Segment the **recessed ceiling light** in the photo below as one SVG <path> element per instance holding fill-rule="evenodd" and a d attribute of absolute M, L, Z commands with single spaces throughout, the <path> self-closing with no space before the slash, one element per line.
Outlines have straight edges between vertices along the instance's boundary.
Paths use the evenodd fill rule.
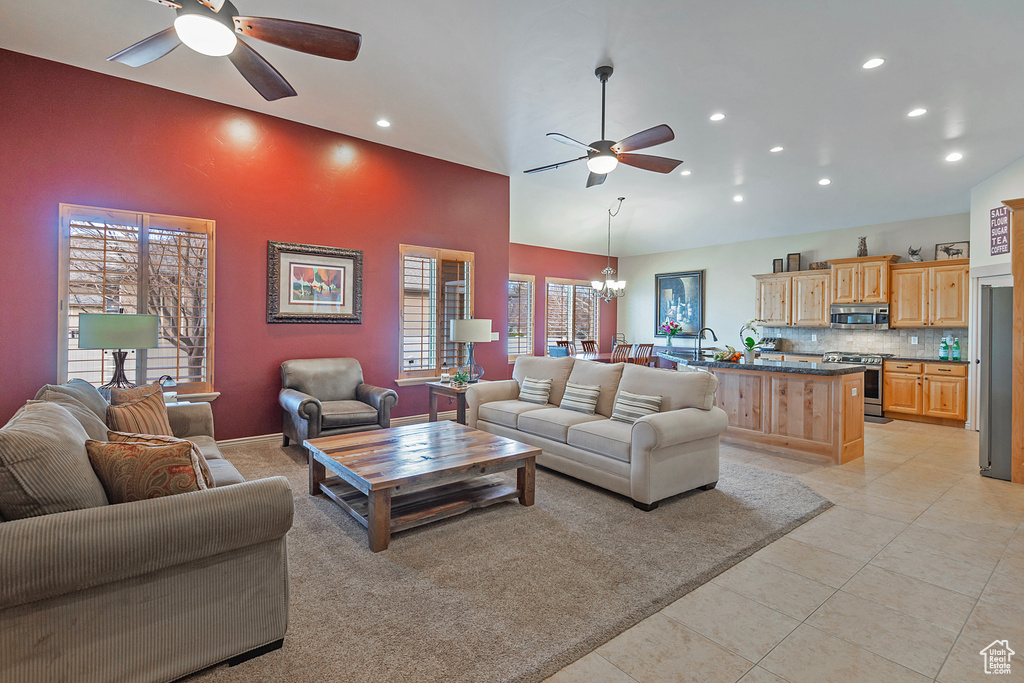
<path fill-rule="evenodd" d="M 873 58 L 866 61 L 863 65 L 863 69 L 873 69 L 879 67 L 886 61 L 881 58 Z"/>
<path fill-rule="evenodd" d="M 691 175 L 692 172 L 689 170 L 684 170 L 680 172 L 680 175 L 684 176 L 688 176 Z"/>
<path fill-rule="evenodd" d="M 744 199 L 742 195 L 736 195 L 733 197 L 733 201 L 738 203 L 743 201 Z"/>
<path fill-rule="evenodd" d="M 783 151 L 784 148 L 781 146 L 776 146 L 772 148 L 769 151 L 773 153 L 777 153 Z"/>
<path fill-rule="evenodd" d="M 826 186 L 830 185 L 832 181 L 828 178 L 823 178 L 818 181 L 818 184 L 822 186 Z"/>
<path fill-rule="evenodd" d="M 711 121 L 720 121 L 724 119 L 726 114 L 718 112 L 713 114 L 709 117 Z"/>
<path fill-rule="evenodd" d="M 945 157 L 946 161 L 950 162 L 954 162 L 959 161 L 963 158 L 963 154 L 958 152 L 954 152 L 949 154 Z"/>
<path fill-rule="evenodd" d="M 923 108 L 916 108 L 907 113 L 907 117 L 918 117 L 923 115 L 927 113 L 927 109 Z"/>
<path fill-rule="evenodd" d="M 386 119 L 380 118 L 382 119 L 377 120 L 376 124 L 380 127 L 383 128 L 389 128 L 391 125 L 390 121 Z"/>

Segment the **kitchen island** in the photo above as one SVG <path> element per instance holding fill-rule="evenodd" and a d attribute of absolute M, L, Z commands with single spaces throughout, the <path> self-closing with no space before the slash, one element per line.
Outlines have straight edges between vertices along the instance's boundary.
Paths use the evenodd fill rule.
<path fill-rule="evenodd" d="M 827 460 L 837 465 L 864 456 L 864 378 L 865 366 L 839 363 L 817 363 L 756 360 L 750 364 L 691 359 L 687 356 L 659 353 L 659 358 L 677 364 L 682 369 L 699 369 L 711 372 L 719 379 L 717 403 L 729 416 L 729 426 L 721 438 L 723 442 L 740 444 L 782 453 Z"/>

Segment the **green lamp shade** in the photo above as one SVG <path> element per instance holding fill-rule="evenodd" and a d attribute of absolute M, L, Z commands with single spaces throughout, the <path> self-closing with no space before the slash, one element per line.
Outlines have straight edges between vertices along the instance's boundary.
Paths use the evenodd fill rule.
<path fill-rule="evenodd" d="M 79 314 L 79 330 L 78 349 L 133 349 L 154 348 L 158 347 L 158 325 L 159 317 L 154 315 L 108 314 Z"/>

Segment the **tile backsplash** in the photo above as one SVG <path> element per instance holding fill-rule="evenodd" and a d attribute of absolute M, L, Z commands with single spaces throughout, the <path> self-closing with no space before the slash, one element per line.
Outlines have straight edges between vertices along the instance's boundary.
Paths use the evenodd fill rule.
<path fill-rule="evenodd" d="M 828 328 L 801 328 L 795 327 L 773 328 L 764 327 L 761 332 L 763 337 L 779 337 L 777 351 L 796 353 L 819 354 L 830 351 L 884 353 L 900 357 L 938 359 L 941 338 L 947 335 L 959 339 L 962 360 L 968 360 L 967 329 L 942 328 L 875 330 L 835 330 Z M 918 344 L 911 344 L 911 337 L 918 337 Z M 812 341 L 812 335 L 816 335 L 816 340 Z"/>

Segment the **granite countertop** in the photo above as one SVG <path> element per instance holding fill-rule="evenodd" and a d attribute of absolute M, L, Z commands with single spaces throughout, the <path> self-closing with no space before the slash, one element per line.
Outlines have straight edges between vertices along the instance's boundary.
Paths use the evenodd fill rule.
<path fill-rule="evenodd" d="M 968 365 L 970 361 L 964 360 L 957 361 L 949 360 L 941 360 L 936 357 L 932 358 L 924 357 L 896 357 L 886 357 L 885 360 L 889 361 L 912 362 L 945 363 L 963 365 Z"/>
<path fill-rule="evenodd" d="M 658 353 L 659 357 L 685 365 L 693 367 L 703 367 L 753 371 L 780 372 L 784 373 L 831 376 L 860 373 L 865 372 L 866 367 L 861 365 L 838 363 L 817 363 L 755 360 L 752 364 L 739 362 L 727 362 L 704 360 L 696 361 L 686 357 L 665 353 Z"/>

